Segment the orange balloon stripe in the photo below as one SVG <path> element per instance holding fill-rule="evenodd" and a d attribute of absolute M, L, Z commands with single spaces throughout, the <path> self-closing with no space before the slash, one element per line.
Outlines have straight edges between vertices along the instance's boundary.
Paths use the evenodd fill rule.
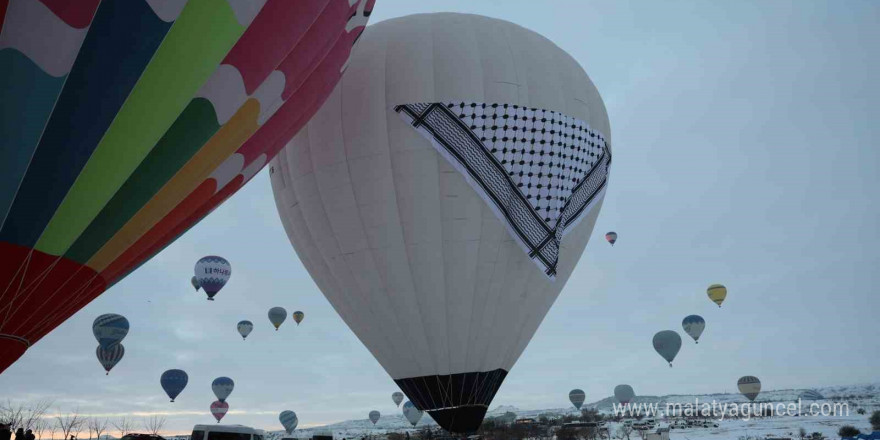
<path fill-rule="evenodd" d="M 87 262 L 88 266 L 102 272 L 134 243 L 184 200 L 225 160 L 239 148 L 259 127 L 257 120 L 260 110 L 259 101 L 249 98 L 236 114 L 198 151 L 188 163 L 181 168 L 169 182 L 146 204 Z"/>

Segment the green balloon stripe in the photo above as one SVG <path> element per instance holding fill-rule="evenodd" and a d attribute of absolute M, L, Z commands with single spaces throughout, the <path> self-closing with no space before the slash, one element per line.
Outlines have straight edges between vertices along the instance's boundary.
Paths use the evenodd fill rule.
<path fill-rule="evenodd" d="M 246 29 L 239 24 L 227 2 L 211 0 L 190 0 L 174 24 L 81 173 L 35 246 L 40 251 L 54 255 L 63 255 L 129 177 L 177 118 Z"/>

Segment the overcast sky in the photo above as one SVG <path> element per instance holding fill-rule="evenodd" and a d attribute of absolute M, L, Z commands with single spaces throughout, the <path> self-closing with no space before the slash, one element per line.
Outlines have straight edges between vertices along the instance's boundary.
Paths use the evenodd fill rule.
<path fill-rule="evenodd" d="M 569 389 L 582 388 L 591 402 L 610 395 L 615 384 L 630 383 L 638 394 L 734 392 L 740 375 L 758 375 L 766 390 L 877 382 L 880 351 L 877 322 L 880 221 L 880 94 L 876 79 L 880 70 L 880 1 L 653 2 L 378 0 L 371 22 L 419 12 L 470 12 L 509 20 L 545 35 L 580 62 L 603 95 L 610 117 L 615 155 L 609 189 L 591 241 L 570 280 L 492 404 L 532 409 L 564 407 Z M 210 423 L 211 380 L 225 374 L 236 381 L 226 422 L 280 430 L 277 414 L 287 408 L 297 412 L 301 427 L 365 417 L 370 409 L 396 414 L 390 395 L 397 387 L 324 299 L 293 252 L 279 220 L 265 169 L 244 189 L 180 239 L 40 341 L 0 377 L 0 396 L 16 399 L 53 398 L 57 409 L 92 414 L 168 413 L 168 430 L 187 433 L 195 423 Z M 110 312 L 125 314 L 131 323 L 124 360 L 106 377 L 95 357 L 91 323 L 97 315 Z M 702 314 L 708 323 L 699 345 L 686 340 L 672 370 L 652 349 L 651 337 L 657 330 L 676 329 L 687 314 Z M 206 254 L 224 255 L 233 264 L 233 277 L 212 303 L 189 286 L 194 261 Z M 159 385 L 159 375 L 168 368 L 185 368 L 191 381 L 176 403 L 169 403 Z M 305 321 L 298 328 L 289 320 L 275 333 L 265 314 L 273 305 L 306 312 Z M 730 293 L 721 310 L 704 295 L 708 283 L 725 283 Z M 256 327 L 246 342 L 234 330 L 239 319 L 251 319 Z M 610 229 L 621 234 L 614 249 L 601 236 Z"/>

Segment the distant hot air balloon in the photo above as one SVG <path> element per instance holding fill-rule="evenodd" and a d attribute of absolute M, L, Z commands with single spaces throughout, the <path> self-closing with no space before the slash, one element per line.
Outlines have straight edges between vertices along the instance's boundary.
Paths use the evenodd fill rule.
<path fill-rule="evenodd" d="M 617 240 L 618 236 L 619 235 L 615 232 L 612 231 L 605 234 L 605 236 L 606 240 L 613 246 Z"/>
<path fill-rule="evenodd" d="M 129 331 L 129 322 L 124 316 L 116 314 L 104 314 L 97 317 L 93 323 L 93 333 L 102 348 L 109 348 L 123 340 Z"/>
<path fill-rule="evenodd" d="M 295 311 L 293 314 L 293 318 L 297 325 L 298 325 L 303 321 L 304 317 L 304 313 L 301 311 Z"/>
<path fill-rule="evenodd" d="M 416 425 L 424 414 L 424 411 L 418 409 L 411 401 L 407 401 L 403 406 L 402 411 L 406 419 L 410 422 L 412 426 L 416 426 Z"/>
<path fill-rule="evenodd" d="M 629 385 L 625 384 L 620 384 L 622 385 L 617 385 L 614 389 L 614 395 L 617 400 L 623 405 L 627 405 L 635 396 L 633 388 Z"/>
<path fill-rule="evenodd" d="M 370 411 L 368 416 L 373 425 L 377 423 L 380 418 L 380 412 L 375 410 L 371 411 Z"/>
<path fill-rule="evenodd" d="M 279 420 L 282 425 L 287 433 L 291 435 L 296 428 L 298 424 L 298 420 L 297 416 L 294 411 L 289 410 L 285 410 L 279 414 Z"/>
<path fill-rule="evenodd" d="M 208 297 L 207 299 L 213 301 L 215 296 L 225 285 L 231 277 L 231 264 L 225 259 L 218 256 L 205 256 L 198 260 L 195 266 L 194 271 L 200 286 L 203 288 Z"/>
<path fill-rule="evenodd" d="M 399 392 L 394 392 L 392 395 L 392 399 L 395 404 L 399 407 L 404 398 L 404 394 L 403 393 L 398 391 Z"/>
<path fill-rule="evenodd" d="M 682 340 L 677 332 L 669 330 L 657 332 L 653 338 L 653 348 L 668 362 L 670 367 L 672 367 L 672 362 L 679 351 L 682 343 Z"/>
<path fill-rule="evenodd" d="M 228 411 L 229 407 L 228 403 L 224 401 L 215 401 L 211 404 L 210 409 L 212 414 L 219 424 L 220 421 L 225 415 Z"/>
<path fill-rule="evenodd" d="M 191 279 L 191 283 L 192 285 L 195 289 L 197 291 L 199 290 L 201 286 L 197 277 L 195 276 L 194 275 Z"/>
<path fill-rule="evenodd" d="M 589 241 L 605 192 L 611 157 L 609 116 L 598 92 L 578 62 L 549 40 L 520 26 L 494 18 L 441 12 L 396 18 L 368 27 L 352 55 L 347 75 L 304 129 L 273 159 L 271 179 L 279 214 L 297 254 L 329 302 L 407 396 L 450 433 L 466 433 L 476 431 L 500 386 L 564 286 Z"/>
<path fill-rule="evenodd" d="M 742 376 L 737 382 L 738 388 L 741 394 L 742 394 L 751 401 L 754 401 L 760 392 L 761 388 L 761 382 L 757 377 L 753 376 Z"/>
<path fill-rule="evenodd" d="M 693 338 L 697 344 L 700 336 L 704 330 L 705 326 L 705 320 L 701 316 L 695 315 L 689 315 L 684 318 L 682 322 L 682 326 L 685 332 L 686 333 Z"/>
<path fill-rule="evenodd" d="M 244 341 L 247 337 L 251 332 L 253 328 L 253 323 L 248 320 L 241 320 L 237 325 L 237 329 L 242 337 Z"/>
<path fill-rule="evenodd" d="M 583 390 L 577 389 L 572 389 L 569 394 L 569 398 L 572 404 L 579 410 L 581 407 L 585 400 L 585 394 Z"/>
<path fill-rule="evenodd" d="M 727 295 L 727 290 L 725 286 L 720 284 L 713 284 L 708 287 L 707 292 L 709 299 L 716 303 L 718 306 L 720 308 Z"/>
<path fill-rule="evenodd" d="M 268 312 L 268 318 L 273 325 L 277 331 L 282 324 L 286 320 L 287 313 L 285 309 L 281 307 L 272 307 Z"/>
<path fill-rule="evenodd" d="M 349 55 L 369 18 L 374 0 L 220 1 L 111 1 L 85 0 L 54 2 L 18 0 L 0 2 L 0 176 L 0 302 L 17 316 L 0 325 L 0 373 L 48 333 L 175 240 L 243 186 L 285 145 L 326 99 L 346 67 Z"/>
<path fill-rule="evenodd" d="M 108 348 L 105 348 L 99 345 L 96 349 L 96 355 L 99 361 L 105 370 L 107 375 L 109 375 L 110 370 L 121 360 L 125 352 L 124 346 L 120 343 L 117 344 L 113 345 Z"/>
<path fill-rule="evenodd" d="M 178 369 L 171 369 L 166 371 L 161 375 L 160 382 L 162 387 L 171 400 L 172 403 L 176 397 L 181 393 L 188 383 L 188 376 L 185 371 Z"/>
<path fill-rule="evenodd" d="M 230 395 L 234 388 L 234 382 L 231 378 L 225 377 L 217 377 L 212 383 L 212 390 L 220 402 L 225 402 L 226 398 Z"/>

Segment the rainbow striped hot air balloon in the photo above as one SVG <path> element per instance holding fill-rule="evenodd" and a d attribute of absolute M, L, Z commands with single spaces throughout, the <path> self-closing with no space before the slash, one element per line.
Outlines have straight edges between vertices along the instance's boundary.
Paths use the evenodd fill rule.
<path fill-rule="evenodd" d="M 365 26 L 375 0 L 181 0 L 158 2 L 147 0 L 82 0 L 72 1 L 8 0 L 0 8 L 0 234 L 0 309 L 15 310 L 20 319 L 0 324 L 0 373 L 31 345 L 190 228 L 251 179 L 308 120 L 329 95 L 346 66 L 352 48 Z"/>

